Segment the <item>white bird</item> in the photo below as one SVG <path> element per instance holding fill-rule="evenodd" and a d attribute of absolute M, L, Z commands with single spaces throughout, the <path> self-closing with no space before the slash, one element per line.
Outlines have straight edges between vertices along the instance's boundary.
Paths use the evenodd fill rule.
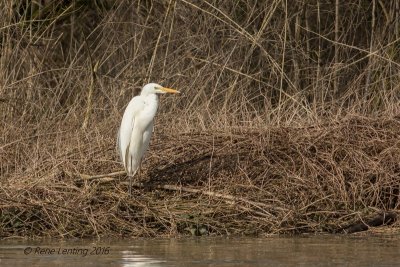
<path fill-rule="evenodd" d="M 139 168 L 142 159 L 149 145 L 153 129 L 153 122 L 158 106 L 158 94 L 173 93 L 179 93 L 179 91 L 173 89 L 167 88 L 155 83 L 149 83 L 142 88 L 140 95 L 132 98 L 125 110 L 119 130 L 117 144 L 120 157 L 129 178 L 129 193 L 131 196 L 132 178 L 136 173 Z"/>

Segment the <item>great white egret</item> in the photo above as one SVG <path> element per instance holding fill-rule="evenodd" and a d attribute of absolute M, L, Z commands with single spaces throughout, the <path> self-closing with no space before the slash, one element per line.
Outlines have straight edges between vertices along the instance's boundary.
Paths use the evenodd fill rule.
<path fill-rule="evenodd" d="M 119 130 L 117 144 L 121 160 L 123 163 L 129 179 L 129 193 L 131 196 L 132 178 L 136 173 L 139 168 L 143 156 L 148 148 L 153 129 L 153 122 L 158 106 L 158 94 L 173 93 L 179 93 L 179 91 L 173 89 L 167 88 L 155 83 L 149 83 L 142 88 L 140 95 L 133 97 L 125 110 Z"/>

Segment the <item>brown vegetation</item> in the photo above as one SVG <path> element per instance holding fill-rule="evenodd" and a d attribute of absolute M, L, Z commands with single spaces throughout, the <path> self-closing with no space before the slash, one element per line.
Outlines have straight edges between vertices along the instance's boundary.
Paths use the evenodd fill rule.
<path fill-rule="evenodd" d="M 253 234 L 319 232 L 334 232 L 376 213 L 386 212 L 397 213 L 400 205 L 400 10 L 398 1 L 337 1 L 339 7 L 326 0 L 311 1 L 245 0 L 234 1 L 158 0 L 134 1 L 41 1 L 14 1 L 0 5 L 0 184 L 0 236 L 84 237 L 89 236 L 152 236 L 190 234 Z M 125 106 L 140 87 L 151 80 L 184 92 L 183 96 L 162 98 L 150 149 L 136 182 L 132 197 L 127 196 L 127 183 L 115 150 L 116 132 Z"/>

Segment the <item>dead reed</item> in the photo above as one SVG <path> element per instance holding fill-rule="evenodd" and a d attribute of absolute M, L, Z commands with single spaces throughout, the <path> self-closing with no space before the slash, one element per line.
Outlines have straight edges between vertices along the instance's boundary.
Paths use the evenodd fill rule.
<path fill-rule="evenodd" d="M 257 234 L 323 232 L 334 232 L 351 223 L 383 211 L 398 212 L 400 183 L 400 111 L 399 8 L 397 1 L 349 1 L 335 6 L 328 1 L 227 1 L 100 1 L 44 1 L 40 4 L 14 0 L 0 5 L 0 36 L 0 236 L 40 236 L 63 237 L 112 236 L 174 236 L 182 234 Z M 127 194 L 127 185 L 115 149 L 115 137 L 124 107 L 141 86 L 151 80 L 184 92 L 182 97 L 162 98 L 153 139 L 132 199 Z"/>

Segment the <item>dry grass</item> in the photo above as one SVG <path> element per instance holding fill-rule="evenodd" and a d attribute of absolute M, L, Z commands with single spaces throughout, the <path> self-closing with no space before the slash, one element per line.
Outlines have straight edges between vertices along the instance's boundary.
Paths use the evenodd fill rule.
<path fill-rule="evenodd" d="M 337 9 L 328 1 L 297 1 L 292 6 L 277 0 L 228 2 L 210 1 L 108 1 L 108 6 L 88 6 L 72 1 L 60 6 L 47 0 L 42 8 L 26 7 L 26 1 L 12 1 L 1 7 L 0 34 L 0 184 L 0 236 L 49 236 L 53 237 L 118 236 L 152 236 L 208 233 L 213 234 L 260 234 L 314 232 L 333 232 L 351 223 L 383 211 L 398 212 L 400 204 L 400 93 L 399 8 L 395 2 L 372 1 L 372 6 L 353 0 Z M 93 176 L 122 171 L 115 149 L 115 137 L 124 107 L 141 86 L 150 80 L 184 91 L 183 96 L 162 98 L 153 139 L 132 199 L 127 194 L 125 175 Z"/>

